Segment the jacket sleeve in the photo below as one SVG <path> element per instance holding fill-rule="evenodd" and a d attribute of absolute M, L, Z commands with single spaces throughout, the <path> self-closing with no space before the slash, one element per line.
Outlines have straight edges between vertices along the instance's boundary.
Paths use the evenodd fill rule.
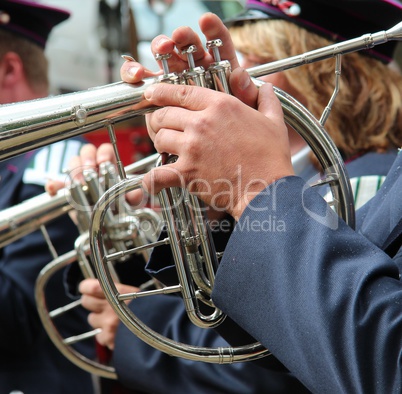
<path fill-rule="evenodd" d="M 338 217 L 315 191 L 307 187 L 299 177 L 282 178 L 256 197 L 244 212 L 230 239 L 218 271 L 213 294 L 214 303 L 266 347 L 312 392 L 339 393 L 395 393 L 401 391 L 402 371 L 402 287 L 397 259 L 393 260 L 364 236 L 355 232 Z"/>
<path fill-rule="evenodd" d="M 24 349 L 32 345 L 39 332 L 44 332 L 37 312 L 34 293 L 36 279 L 41 269 L 53 259 L 41 232 L 36 231 L 4 247 L 2 253 L 2 258 L 0 262 L 0 297 L 2 308 L 0 316 L 0 346 L 3 351 L 13 352 Z M 46 228 L 58 254 L 62 254 L 72 249 L 78 233 L 76 227 L 67 214 L 51 222 Z M 64 297 L 64 290 L 59 281 L 58 287 L 50 281 L 48 288 L 56 287 L 50 300 L 50 309 L 54 300 L 55 306 L 60 302 L 66 303 L 68 299 Z M 36 185 L 23 185 L 21 193 L 27 198 L 44 192 L 43 188 Z"/>
<path fill-rule="evenodd" d="M 210 393 L 214 394 L 266 393 L 268 387 L 270 393 L 287 393 L 292 392 L 305 393 L 309 392 L 286 370 L 267 371 L 251 362 L 238 363 L 222 365 L 188 360 L 176 357 L 172 357 L 155 349 L 136 337 L 128 328 L 120 324 L 116 337 L 114 356 L 114 364 L 120 381 L 128 388 L 154 394 L 168 393 L 183 394 L 187 393 L 198 394 Z M 211 329 L 205 329 L 197 327 L 190 322 L 185 312 L 182 300 L 176 296 L 163 295 L 143 298 L 131 302 L 130 307 L 138 318 L 151 328 L 159 333 L 176 341 L 194 346 L 209 347 L 227 347 L 228 345 L 217 332 Z"/>
<path fill-rule="evenodd" d="M 37 342 L 39 336 L 45 334 L 38 315 L 34 294 L 36 279 L 42 268 L 54 258 L 50 252 L 42 232 L 37 230 L 7 245 L 0 250 L 0 297 L 2 308 L 0 316 L 0 349 L 14 354 L 20 350 L 23 352 Z M 72 139 L 67 141 L 63 141 L 12 159 L 3 167 L 2 180 L 3 193 L 1 197 L 1 203 L 3 209 L 25 201 L 32 197 L 44 194 L 45 190 L 43 186 L 48 176 L 54 179 L 65 179 L 62 171 L 71 156 L 78 154 L 83 141 Z M 52 221 L 45 226 L 57 254 L 61 255 L 73 249 L 75 240 L 78 235 L 78 230 L 68 215 L 64 215 Z M 47 286 L 47 305 L 50 310 L 56 307 L 72 302 L 66 295 L 62 282 L 63 273 L 59 270 Z M 86 324 L 86 313 L 77 314 L 74 319 L 62 316 L 57 322 L 69 332 L 75 325 Z"/>

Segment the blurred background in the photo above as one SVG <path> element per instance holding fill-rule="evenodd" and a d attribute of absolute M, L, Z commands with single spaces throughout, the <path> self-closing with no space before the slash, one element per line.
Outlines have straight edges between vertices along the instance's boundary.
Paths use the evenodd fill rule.
<path fill-rule="evenodd" d="M 121 54 L 130 54 L 151 70 L 158 70 L 158 66 L 151 53 L 150 44 L 153 38 L 160 34 L 170 35 L 175 28 L 186 24 L 199 32 L 198 19 L 205 12 L 212 11 L 223 19 L 240 12 L 245 0 L 42 0 L 38 1 L 44 4 L 66 9 L 71 13 L 71 17 L 53 30 L 47 44 L 46 53 L 50 63 L 49 74 L 52 94 L 69 93 L 120 81 L 119 71 L 123 61 Z M 128 164 L 154 152 L 146 131 L 143 117 L 117 125 L 116 131 L 119 149 L 124 164 Z M 96 145 L 110 141 L 105 129 L 84 135 L 88 140 Z"/>

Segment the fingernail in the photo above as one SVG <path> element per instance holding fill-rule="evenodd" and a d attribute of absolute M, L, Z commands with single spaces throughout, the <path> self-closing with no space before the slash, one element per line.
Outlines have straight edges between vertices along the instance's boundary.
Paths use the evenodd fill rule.
<path fill-rule="evenodd" d="M 147 101 L 148 99 L 148 101 L 152 99 L 153 91 L 154 93 L 155 86 L 152 85 L 147 88 L 146 89 L 144 92 L 144 96 Z"/>
<path fill-rule="evenodd" d="M 110 162 L 110 156 L 105 154 L 106 155 L 99 155 L 97 158 L 98 162 L 101 163 L 105 163 Z"/>
<path fill-rule="evenodd" d="M 250 77 L 246 70 L 243 70 L 243 71 L 239 79 L 239 88 L 240 86 L 241 90 L 245 90 L 249 86 L 251 81 L 250 78 Z"/>
<path fill-rule="evenodd" d="M 93 166 L 95 165 L 95 161 L 91 159 L 86 159 L 83 164 L 85 165 L 83 166 Z"/>
<path fill-rule="evenodd" d="M 49 194 L 53 196 L 53 195 L 57 194 L 55 192 L 55 188 L 53 184 L 47 184 L 46 186 L 46 190 Z"/>
<path fill-rule="evenodd" d="M 139 68 L 137 67 L 132 67 L 127 70 L 128 77 L 129 76 L 131 78 L 135 78 L 139 70 Z"/>
<path fill-rule="evenodd" d="M 126 61 L 132 61 L 136 62 L 135 58 L 129 55 L 124 55 L 124 54 L 120 56 Z"/>

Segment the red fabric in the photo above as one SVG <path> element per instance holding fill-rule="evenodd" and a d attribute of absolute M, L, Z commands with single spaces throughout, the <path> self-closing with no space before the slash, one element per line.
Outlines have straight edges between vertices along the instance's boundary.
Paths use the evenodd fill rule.
<path fill-rule="evenodd" d="M 130 390 L 123 386 L 116 380 L 105 379 L 101 379 L 101 394 L 135 394 L 135 391 Z M 109 365 L 113 354 L 111 350 L 106 347 L 101 345 L 96 341 L 96 351 L 98 362 L 102 364 Z"/>

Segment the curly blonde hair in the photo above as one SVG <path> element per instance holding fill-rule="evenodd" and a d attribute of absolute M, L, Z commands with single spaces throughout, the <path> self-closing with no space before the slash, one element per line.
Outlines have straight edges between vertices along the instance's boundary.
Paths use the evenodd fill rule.
<path fill-rule="evenodd" d="M 333 106 L 325 127 L 345 159 L 368 151 L 383 152 L 388 149 L 402 146 L 402 76 L 380 61 L 358 52 L 342 56 L 340 90 Z M 250 55 L 270 61 L 282 59 L 329 45 L 333 42 L 284 20 L 262 20 L 231 27 L 230 32 L 237 50 L 245 55 Z M 306 106 L 313 115 L 319 119 L 333 92 L 335 83 L 335 59 L 331 58 L 285 71 L 289 83 L 307 99 Z"/>

